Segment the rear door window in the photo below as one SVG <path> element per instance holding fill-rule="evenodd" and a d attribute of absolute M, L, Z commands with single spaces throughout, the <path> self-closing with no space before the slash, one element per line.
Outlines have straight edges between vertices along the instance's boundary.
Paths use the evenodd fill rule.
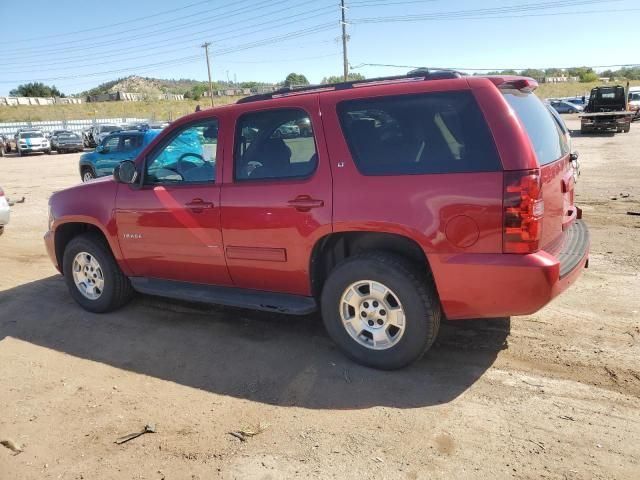
<path fill-rule="evenodd" d="M 535 151 L 539 164 L 544 165 L 554 162 L 566 154 L 568 150 L 566 139 L 560 128 L 543 103 L 534 94 L 521 92 L 514 90 L 505 90 L 503 93 L 507 101 L 519 118 L 529 137 Z"/>
<path fill-rule="evenodd" d="M 495 171 L 501 169 L 501 164 L 491 135 L 485 120 L 471 92 L 467 91 L 456 91 L 385 97 L 341 102 L 337 107 L 343 131 L 353 158 L 359 171 L 365 175 L 405 175 L 418 174 Z"/>

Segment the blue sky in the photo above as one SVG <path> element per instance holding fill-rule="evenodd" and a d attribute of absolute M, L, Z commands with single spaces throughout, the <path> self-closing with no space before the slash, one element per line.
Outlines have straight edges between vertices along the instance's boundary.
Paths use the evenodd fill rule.
<path fill-rule="evenodd" d="M 5 95 L 18 84 L 33 80 L 53 84 L 67 94 L 82 91 L 109 80 L 133 74 L 162 78 L 183 78 L 206 79 L 206 66 L 201 43 L 211 41 L 213 79 L 280 81 L 291 71 L 305 74 L 311 82 L 319 82 L 324 76 L 342 73 L 339 0 L 182 0 L 170 2 L 154 0 L 115 0 L 88 2 L 29 0 L 22 15 L 15 12 L 23 8 L 17 0 L 0 0 L 2 68 L 0 72 L 0 95 Z M 610 65 L 640 63 L 640 1 L 633 0 L 346 0 L 349 40 L 349 60 L 353 70 L 369 77 L 405 73 L 407 68 L 359 66 L 365 64 L 419 65 L 476 69 L 531 68 Z"/>

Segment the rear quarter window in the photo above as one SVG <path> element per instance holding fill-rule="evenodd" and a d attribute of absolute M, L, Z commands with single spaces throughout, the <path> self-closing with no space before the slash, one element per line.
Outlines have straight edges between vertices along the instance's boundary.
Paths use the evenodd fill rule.
<path fill-rule="evenodd" d="M 520 120 L 524 127 L 532 144 L 540 165 L 545 165 L 554 162 L 569 152 L 565 137 L 558 124 L 542 102 L 533 94 L 516 91 L 504 90 L 503 95 Z"/>
<path fill-rule="evenodd" d="M 338 106 L 338 113 L 343 132 L 353 158 L 359 171 L 365 175 L 400 175 L 497 171 L 501 169 L 501 164 L 489 129 L 471 91 L 454 91 L 371 98 L 341 102 Z"/>

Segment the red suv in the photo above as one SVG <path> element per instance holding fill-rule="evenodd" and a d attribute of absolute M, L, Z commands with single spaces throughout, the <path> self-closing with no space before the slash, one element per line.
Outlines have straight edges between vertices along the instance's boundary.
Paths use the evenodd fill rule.
<path fill-rule="evenodd" d="M 49 255 L 66 280 L 71 295 L 82 307 L 93 312 L 108 312 L 125 304 L 134 291 L 181 299 L 303 315 L 320 308 L 328 333 L 347 355 L 364 364 L 383 369 L 399 368 L 419 358 L 433 344 L 442 318 L 459 319 L 530 314 L 538 310 L 573 283 L 588 262 L 588 231 L 574 202 L 574 176 L 567 139 L 543 103 L 534 96 L 535 80 L 519 77 L 465 77 L 456 72 L 419 70 L 404 76 L 313 87 L 245 98 L 236 104 L 203 111 L 181 118 L 160 134 L 135 160 L 122 162 L 111 178 L 93 181 L 55 193 L 50 200 L 49 230 L 45 238 Z M 310 125 L 303 135 L 298 125 Z"/>

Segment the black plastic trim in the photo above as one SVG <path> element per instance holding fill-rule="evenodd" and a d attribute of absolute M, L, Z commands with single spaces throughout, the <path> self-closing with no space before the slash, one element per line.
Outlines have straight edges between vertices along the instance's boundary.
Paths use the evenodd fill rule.
<path fill-rule="evenodd" d="M 353 88 L 354 85 L 371 83 L 374 84 L 387 81 L 420 79 L 425 80 L 434 80 L 460 78 L 465 74 L 454 70 L 439 69 L 435 70 L 431 70 L 424 68 L 419 68 L 411 71 L 404 75 L 381 77 L 343 82 L 332 84 L 321 84 L 298 87 L 283 87 L 273 92 L 253 95 L 239 99 L 236 103 L 240 104 L 264 100 L 269 100 L 286 94 L 295 93 L 314 93 L 314 91 L 322 91 L 327 89 L 338 90 Z"/>
<path fill-rule="evenodd" d="M 229 306 L 296 315 L 305 315 L 317 311 L 317 304 L 314 298 L 304 296 L 270 292 L 232 287 L 225 287 L 141 277 L 131 277 L 130 281 L 134 289 L 141 293 L 188 301 Z"/>
<path fill-rule="evenodd" d="M 561 251 L 556 255 L 560 263 L 560 277 L 561 279 L 575 269 L 584 257 L 588 250 L 590 241 L 589 231 L 585 223 L 581 220 L 576 220 L 564 233 L 564 243 Z"/>

